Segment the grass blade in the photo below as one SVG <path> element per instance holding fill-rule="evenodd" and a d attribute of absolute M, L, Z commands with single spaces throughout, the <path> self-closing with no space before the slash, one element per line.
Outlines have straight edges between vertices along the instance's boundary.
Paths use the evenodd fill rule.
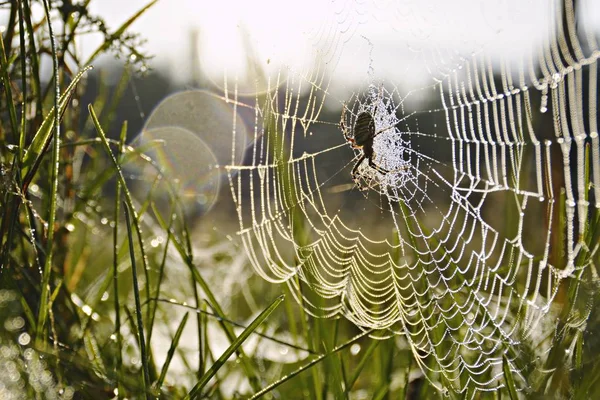
<path fill-rule="evenodd" d="M 12 92 L 12 87 L 9 74 L 9 64 L 6 55 L 4 41 L 0 39 L 0 51 L 0 55 L 1 77 L 4 88 L 9 115 L 10 119 L 11 127 L 13 135 L 13 143 L 15 144 L 19 143 L 17 133 L 19 131 L 19 127 L 17 119 L 16 109 L 14 104 Z M 16 7 L 16 4 L 12 8 Z"/>
<path fill-rule="evenodd" d="M 121 37 L 129 27 L 132 24 L 143 14 L 159 0 L 153 0 L 141 9 L 121 25 L 114 33 L 110 35 L 111 40 L 107 40 L 100 45 L 92 54 L 88 59 L 88 60 L 85 64 L 90 64 L 97 56 L 101 54 L 109 48 L 117 38 Z"/>
<path fill-rule="evenodd" d="M 144 273 L 144 276 L 146 280 L 145 286 L 146 298 L 150 299 L 150 288 L 151 284 L 149 274 L 149 267 L 145 247 L 143 241 L 143 237 L 138 214 L 133 204 L 132 198 L 126 182 L 120 165 L 110 148 L 109 142 L 102 128 L 91 104 L 89 104 L 88 109 L 96 130 L 102 141 L 103 146 L 109 157 L 117 173 L 117 177 L 121 184 L 121 187 L 125 197 L 125 202 L 132 214 L 133 223 L 138 237 Z"/>
<path fill-rule="evenodd" d="M 195 385 L 189 393 L 187 398 L 196 398 L 204 387 L 216 373 L 224 364 L 227 360 L 260 325 L 282 302 L 284 299 L 284 295 L 282 295 L 277 298 L 258 316 L 254 320 L 237 338 L 202 377 L 199 382 Z"/>
<path fill-rule="evenodd" d="M 322 361 L 328 357 L 350 346 L 355 343 L 359 340 L 373 332 L 372 329 L 359 334 L 352 339 L 345 343 L 335 348 L 330 352 L 321 355 L 313 360 L 307 364 L 299 368 L 295 371 L 287 375 L 275 382 L 269 385 L 262 389 L 251 397 L 250 400 L 253 400 L 261 397 L 287 381 L 293 378 L 302 372 L 308 369 Z"/>
<path fill-rule="evenodd" d="M 171 236 L 168 233 L 170 231 L 175 219 L 176 214 L 172 212 L 171 215 L 171 221 L 167 233 L 167 237 L 163 252 L 162 260 L 159 267 L 159 273 L 156 286 L 155 293 L 155 297 L 152 302 L 148 298 L 148 306 L 150 309 L 150 320 L 148 330 L 148 341 L 150 344 L 152 335 L 158 304 L 157 300 L 160 295 L 161 284 L 163 280 L 164 276 L 164 270 L 165 270 L 168 252 L 170 245 Z M 150 206 L 154 209 L 153 205 Z"/>
<path fill-rule="evenodd" d="M 149 375 L 148 359 L 144 335 L 142 315 L 140 296 L 137 275 L 134 250 L 132 228 L 131 230 L 130 211 L 128 205 L 124 202 L 125 206 L 124 211 L 125 211 L 126 221 L 129 243 L 133 281 L 133 285 L 135 301 L 137 322 L 138 334 L 144 378 L 144 386 L 147 398 L 149 398 L 150 374 Z"/>
<path fill-rule="evenodd" d="M 38 57 L 30 57 L 31 69 L 31 85 L 35 99 L 35 120 L 40 121 L 43 114 L 43 106 L 39 67 L 39 61 Z M 31 11 L 29 1 L 20 1 L 21 5 L 23 8 L 23 17 L 26 27 L 27 35 L 29 39 L 29 45 L 31 54 L 38 54 L 36 43 L 35 34 L 31 16 Z"/>
<path fill-rule="evenodd" d="M 58 187 L 60 138 L 59 113 L 60 89 L 58 60 L 55 40 L 50 15 L 50 7 L 49 0 L 44 0 L 43 2 L 49 29 L 53 63 L 53 69 L 55 88 L 54 107 L 52 129 L 49 130 L 48 135 L 53 131 L 54 143 L 52 154 L 50 207 L 48 219 L 48 228 L 46 257 L 42 274 L 40 305 L 38 312 L 38 322 L 36 328 L 36 338 L 41 341 L 44 331 L 44 327 L 47 316 L 49 303 L 50 277 L 52 270 L 52 266 L 54 246 L 54 224 L 56 216 Z"/>
<path fill-rule="evenodd" d="M 226 315 L 219 304 L 217 299 L 210 287 L 195 267 L 193 263 L 192 256 L 186 252 L 183 244 L 175 236 L 173 232 L 167 230 L 167 224 L 160 213 L 155 212 L 156 219 L 163 230 L 167 231 L 171 237 L 173 245 L 192 274 L 194 281 L 199 284 L 207 298 L 210 305 L 217 315 Z M 249 378 L 250 384 L 255 390 L 259 391 L 257 374 L 249 360 L 244 354 L 243 350 L 241 347 L 236 350 L 240 358 L 247 377 Z M 233 343 L 236 337 L 232 328 L 228 324 L 222 323 L 220 324 L 230 343 Z"/>
<path fill-rule="evenodd" d="M 120 308 L 119 296 L 118 275 L 118 253 L 119 247 L 118 240 L 119 222 L 121 198 L 121 185 L 120 181 L 116 181 L 115 205 L 114 218 L 115 224 L 113 232 L 113 268 L 114 300 L 115 322 L 115 331 L 117 350 L 116 370 L 118 397 L 120 400 L 123 392 L 120 387 L 120 377 L 123 370 L 122 367 L 122 342 L 121 331 Z M 127 129 L 127 124 L 125 121 L 122 126 L 119 150 L 119 155 L 125 141 Z"/>
<path fill-rule="evenodd" d="M 400 393 L 398 393 L 398 399 L 406 399 L 408 394 L 409 394 L 410 378 L 410 372 L 412 365 L 412 361 L 413 357 L 409 354 L 408 359 L 408 364 L 405 371 L 404 382 L 404 383 L 401 389 Z"/>
<path fill-rule="evenodd" d="M 26 136 L 27 116 L 28 104 L 25 98 L 22 102 L 21 113 L 21 117 L 19 139 L 19 162 L 21 162 L 23 157 L 23 152 L 25 148 Z M 21 54 L 26 54 L 25 34 L 23 2 L 20 0 L 18 12 L 19 18 L 19 48 Z M 27 74 L 27 63 L 25 57 L 21 57 L 21 73 L 22 77 L 21 86 L 22 93 L 27 93 L 27 87 L 28 83 Z"/>
<path fill-rule="evenodd" d="M 518 396 L 514 380 L 512 374 L 509 361 L 505 354 L 503 354 L 503 373 L 506 384 L 511 400 L 518 400 Z"/>
<path fill-rule="evenodd" d="M 184 315 L 184 316 L 178 327 L 167 354 L 167 357 L 161 371 L 160 375 L 156 384 L 156 389 L 160 390 L 166 376 L 169 367 L 175 352 L 177 348 L 182 334 L 186 324 L 189 316 L 189 312 Z"/>
<path fill-rule="evenodd" d="M 372 340 L 372 343 L 370 344 L 356 368 L 356 369 L 351 377 L 348 381 L 346 389 L 346 392 L 349 393 L 362 371 L 367 362 L 371 359 L 371 355 L 381 342 L 380 340 Z"/>
<path fill-rule="evenodd" d="M 81 80 L 86 72 L 93 68 L 89 66 L 82 69 L 73 79 L 63 94 L 58 101 L 58 107 L 53 107 L 48 115 L 44 120 L 37 131 L 23 158 L 23 167 L 28 168 L 23 186 L 25 189 L 35 173 L 43 155 L 45 149 L 48 145 L 52 136 L 54 126 L 60 123 L 77 85 Z M 58 119 L 53 117 L 58 115 Z M 58 113 L 55 110 L 58 109 Z"/>
<path fill-rule="evenodd" d="M 190 305 L 183 303 L 178 303 L 171 299 L 159 298 L 154 298 L 147 302 L 152 302 L 163 303 L 188 309 L 201 316 L 214 318 L 216 320 L 225 322 L 239 328 L 246 329 L 247 325 L 234 321 L 222 315 L 217 314 L 192 305 Z M 254 332 L 254 334 L 262 338 L 292 349 L 308 353 L 312 355 L 318 354 L 312 350 L 277 338 L 261 332 Z"/>

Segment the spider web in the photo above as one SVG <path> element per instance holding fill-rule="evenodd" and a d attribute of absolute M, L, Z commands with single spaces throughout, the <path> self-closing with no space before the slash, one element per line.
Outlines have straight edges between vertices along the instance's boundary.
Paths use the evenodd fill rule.
<path fill-rule="evenodd" d="M 267 91 L 249 99 L 238 94 L 236 81 L 226 80 L 226 99 L 248 120 L 254 121 L 254 139 L 243 164 L 231 163 L 226 168 L 239 222 L 239 234 L 254 269 L 267 281 L 287 284 L 301 305 L 311 314 L 322 317 L 344 316 L 362 329 L 379 329 L 382 335 L 400 335 L 406 339 L 421 369 L 436 387 L 457 391 L 492 390 L 503 386 L 502 367 L 505 361 L 516 376 L 520 376 L 513 347 L 538 335 L 564 280 L 582 277 L 592 262 L 598 244 L 589 243 L 588 221 L 597 217 L 600 206 L 600 148 L 597 125 L 597 60 L 600 54 L 594 33 L 581 23 L 576 27 L 573 2 L 545 4 L 543 18 L 548 29 L 540 43 L 510 59 L 490 57 L 486 43 L 475 43 L 470 51 L 444 50 L 443 46 L 416 48 L 430 37 L 419 30 L 409 46 L 417 62 L 408 67 L 427 71 L 428 77 L 420 88 L 404 90 L 392 80 L 376 77 L 373 52 L 378 46 L 361 37 L 361 27 L 372 18 L 390 30 L 390 38 L 403 42 L 397 27 L 409 18 L 417 18 L 413 4 L 333 2 L 333 19 L 311 35 L 315 50 L 314 67 L 299 72 L 286 67 L 267 77 Z M 366 65 L 362 88 L 346 96 L 335 90 L 336 68 L 342 65 L 349 41 L 365 42 L 366 54 L 350 53 L 356 65 Z M 373 168 L 349 142 L 357 115 L 368 111 L 375 122 Z M 354 182 L 349 171 L 359 162 Z M 522 377 L 519 387 L 528 386 Z M 400 55 L 396 65 L 404 65 Z"/>

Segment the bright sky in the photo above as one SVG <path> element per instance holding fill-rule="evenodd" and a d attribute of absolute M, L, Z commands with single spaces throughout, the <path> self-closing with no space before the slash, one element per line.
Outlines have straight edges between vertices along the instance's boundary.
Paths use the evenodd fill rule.
<path fill-rule="evenodd" d="M 148 39 L 147 50 L 156 56 L 154 65 L 166 67 L 182 80 L 189 78 L 192 30 L 199 31 L 200 43 L 198 47 L 202 68 L 214 76 L 221 75 L 225 69 L 230 74 L 243 74 L 246 63 L 246 49 L 250 48 L 264 67 L 273 68 L 283 65 L 298 69 L 310 62 L 305 55 L 326 50 L 327 43 L 321 39 L 331 38 L 331 31 L 349 31 L 343 39 L 352 38 L 343 51 L 350 59 L 336 59 L 338 71 L 348 80 L 364 77 L 365 67 L 354 63 L 352 55 L 369 50 L 363 35 L 373 43 L 373 56 L 382 71 L 401 71 L 398 76 L 406 78 L 406 70 L 414 72 L 425 68 L 418 62 L 419 53 L 436 49 L 468 51 L 470 47 L 489 50 L 508 57 L 530 47 L 532 43 L 539 42 L 548 29 L 547 17 L 549 13 L 547 0 L 520 1 L 434 0 L 427 2 L 411 0 L 387 2 L 383 8 L 366 1 L 346 0 L 342 1 L 310 0 L 295 1 L 275 0 L 226 0 L 210 1 L 188 0 L 160 0 L 132 27 Z M 91 2 L 93 10 L 102 14 L 114 29 L 146 4 L 147 0 L 104 0 Z M 600 26 L 600 1 L 584 0 L 588 26 Z M 399 58 L 404 63 L 397 66 Z M 84 41 L 82 48 L 89 48 Z"/>
<path fill-rule="evenodd" d="M 319 9 L 322 0 L 305 0 L 287 5 L 282 9 L 282 1 L 272 0 L 234 1 L 228 0 L 207 2 L 195 0 L 160 0 L 132 27 L 148 39 L 147 50 L 156 56 L 156 61 L 160 64 L 166 65 L 177 74 L 189 74 L 192 31 L 197 30 L 200 38 L 199 49 L 203 68 L 215 73 L 222 73 L 223 68 L 238 72 L 243 69 L 246 62 L 242 38 L 246 38 L 262 61 L 275 57 L 284 59 L 293 64 L 299 62 L 297 46 L 304 41 L 303 34 L 317 25 L 318 19 L 314 11 Z M 105 16 L 114 28 L 146 4 L 148 0 L 103 0 L 92 2 L 94 10 Z"/>

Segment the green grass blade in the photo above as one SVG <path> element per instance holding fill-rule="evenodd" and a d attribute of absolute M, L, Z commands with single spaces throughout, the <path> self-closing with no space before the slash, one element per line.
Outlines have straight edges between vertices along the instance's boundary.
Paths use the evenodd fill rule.
<path fill-rule="evenodd" d="M 163 278 L 164 278 L 164 273 L 171 237 L 168 233 L 170 231 L 175 219 L 176 214 L 171 212 L 171 221 L 168 228 L 167 233 L 167 237 L 166 242 L 164 248 L 162 259 L 159 268 L 159 273 L 156 286 L 155 293 L 155 297 L 153 302 L 149 302 L 148 306 L 150 310 L 150 321 L 148 329 L 148 341 L 150 344 L 152 335 L 156 313 L 158 306 L 158 302 L 155 300 L 158 299 L 160 295 L 160 290 Z M 156 212 L 153 202 L 151 205 L 152 209 Z"/>
<path fill-rule="evenodd" d="M 373 397 L 374 400 L 382 400 L 385 398 L 389 391 L 389 385 L 386 385 L 379 388 Z"/>
<path fill-rule="evenodd" d="M 115 327 L 114 331 L 115 333 L 117 350 L 116 371 L 117 382 L 118 398 L 122 398 L 122 391 L 120 387 L 120 382 L 119 378 L 122 370 L 122 342 L 120 324 L 120 306 L 119 297 L 118 274 L 118 251 L 119 247 L 118 242 L 118 224 L 120 212 L 120 192 L 121 194 L 120 182 L 116 182 L 115 209 L 115 225 L 113 235 L 113 278 L 115 321 Z"/>
<path fill-rule="evenodd" d="M 237 338 L 202 377 L 199 382 L 195 385 L 189 393 L 187 398 L 196 398 L 200 395 L 201 391 L 204 387 L 216 373 L 225 363 L 227 360 L 262 323 L 282 302 L 284 300 L 284 296 L 282 295 L 277 298 L 258 316 L 254 320 Z"/>
<path fill-rule="evenodd" d="M 23 98 L 21 110 L 21 117 L 19 137 L 19 162 L 21 162 L 23 158 L 23 153 L 25 148 L 26 134 L 27 118 L 28 102 Z M 22 1 L 20 1 L 18 10 L 19 18 L 19 47 L 21 55 L 27 54 L 25 39 L 24 14 Z M 27 63 L 25 57 L 21 57 L 21 76 L 22 74 L 21 89 L 22 93 L 27 93 L 28 80 L 27 77 Z"/>
<path fill-rule="evenodd" d="M 119 400 L 123 396 L 123 392 L 120 386 L 120 378 L 123 370 L 122 347 L 123 347 L 121 333 L 120 309 L 118 277 L 118 255 L 119 247 L 118 238 L 121 196 L 121 182 L 117 180 L 116 185 L 114 219 L 115 224 L 113 232 L 113 283 L 114 293 L 115 331 L 117 351 L 116 370 L 118 396 Z M 122 127 L 118 153 L 119 156 L 126 139 L 127 123 L 125 120 Z"/>
<path fill-rule="evenodd" d="M 4 41 L 0 39 L 0 53 L 0 57 L 1 77 L 4 88 L 9 115 L 10 119 L 11 127 L 13 135 L 13 143 L 15 144 L 19 143 L 18 137 L 19 127 L 16 110 L 13 99 L 11 82 L 9 74 L 9 64 L 7 59 L 5 50 Z"/>
<path fill-rule="evenodd" d="M 129 27 L 132 24 L 143 14 L 159 0 L 153 0 L 141 9 L 121 25 L 114 33 L 110 35 L 111 40 L 107 40 L 100 45 L 92 54 L 84 65 L 88 65 L 99 55 L 108 50 L 115 40 L 125 33 L 125 32 Z"/>
<path fill-rule="evenodd" d="M 371 358 L 371 356 L 376 348 L 377 348 L 381 341 L 379 340 L 372 340 L 371 344 L 370 344 L 356 368 L 353 374 L 349 380 L 346 388 L 346 392 L 349 393 L 356 381 L 359 377 L 363 369 L 366 364 Z"/>
<path fill-rule="evenodd" d="M 585 400 L 593 398 L 593 393 L 598 391 L 594 390 L 595 385 L 597 389 L 597 383 L 600 378 L 600 363 L 597 362 L 589 366 L 589 371 L 584 377 L 576 388 L 574 395 L 571 397 L 575 400 Z"/>
<path fill-rule="evenodd" d="M 504 353 L 503 356 L 503 373 L 505 381 L 511 400 L 519 400 L 518 396 L 517 391 L 515 384 L 510 366 L 508 359 Z"/>
<path fill-rule="evenodd" d="M 143 267 L 144 275 L 146 281 L 145 286 L 146 298 L 150 299 L 150 288 L 151 284 L 149 274 L 149 267 L 145 247 L 143 241 L 143 236 L 139 220 L 139 216 L 133 204 L 132 198 L 126 182 L 120 165 L 110 148 L 109 142 L 102 128 L 91 104 L 88 107 L 89 112 L 97 132 L 101 139 L 103 146 L 109 157 L 117 173 L 117 177 L 120 182 L 125 198 L 125 202 L 131 211 L 133 223 L 138 237 Z"/>
<path fill-rule="evenodd" d="M 371 329 L 360 334 L 343 344 L 338 346 L 331 351 L 327 353 L 321 355 L 316 358 L 305 365 L 299 368 L 293 372 L 287 375 L 275 382 L 269 385 L 262 389 L 258 392 L 253 395 L 250 399 L 251 400 L 257 399 L 272 391 L 272 390 L 310 368 L 322 361 L 328 357 L 350 346 L 358 341 L 364 337 L 372 333 L 374 331 Z"/>
<path fill-rule="evenodd" d="M 409 353 L 408 360 L 408 364 L 405 371 L 404 382 L 404 383 L 399 394 L 398 395 L 398 399 L 406 399 L 408 394 L 409 394 L 410 378 L 410 372 L 412 365 L 413 356 Z"/>
<path fill-rule="evenodd" d="M 154 298 L 149 301 L 164 303 L 188 309 L 204 317 L 211 317 L 216 320 L 225 322 L 239 328 L 246 329 L 247 325 L 242 324 L 232 320 L 222 315 L 202 309 L 202 308 L 191 305 L 176 302 L 172 299 L 158 298 Z M 306 352 L 312 355 L 318 354 L 311 349 L 296 345 L 261 332 L 258 331 L 253 333 L 260 337 L 289 348 L 300 351 Z M 206 303 L 202 304 L 206 306 Z"/>
<path fill-rule="evenodd" d="M 31 84 L 36 103 L 35 109 L 37 121 L 41 120 L 41 116 L 43 115 L 43 108 L 41 82 L 39 68 L 39 60 L 37 56 L 30 57 L 31 69 Z M 29 40 L 30 54 L 38 54 L 34 29 L 31 16 L 30 1 L 19 1 L 23 7 L 23 18 L 25 22 L 27 33 Z"/>
<path fill-rule="evenodd" d="M 141 355 L 141 359 L 144 377 L 144 386 L 147 398 L 149 398 L 150 377 L 148 363 L 148 358 L 146 350 L 146 345 L 144 335 L 141 305 L 139 288 L 136 268 L 132 229 L 131 230 L 130 211 L 126 202 L 124 209 L 129 242 L 130 256 L 131 257 L 134 295 L 135 300 L 138 335 Z"/>
<path fill-rule="evenodd" d="M 42 273 L 40 305 L 38 312 L 38 322 L 36 328 L 36 339 L 40 341 L 44 333 L 45 322 L 48 314 L 50 282 L 50 277 L 52 270 L 52 266 L 54 246 L 54 225 L 56 216 L 58 189 L 59 161 L 60 140 L 59 111 L 60 91 L 58 58 L 55 40 L 50 15 L 50 7 L 49 0 L 43 2 L 49 30 L 53 62 L 53 69 L 55 88 L 54 107 L 52 128 L 54 139 L 54 144 L 52 154 L 50 207 L 48 221 L 48 228 L 46 256 Z"/>
<path fill-rule="evenodd" d="M 218 315 L 225 315 L 210 287 L 195 267 L 191 255 L 187 253 L 182 243 L 174 236 L 173 232 L 167 232 L 171 237 L 173 245 L 186 265 L 191 271 L 194 281 L 199 284 L 208 299 L 209 304 Z M 249 378 L 250 384 L 255 390 L 259 390 L 257 374 L 249 360 L 244 354 L 243 350 L 241 347 L 236 350 L 241 361 L 247 377 Z M 230 343 L 234 342 L 236 337 L 231 327 L 227 324 L 222 323 L 220 324 Z M 155 212 L 155 216 L 162 229 L 166 231 L 167 225 L 160 213 Z"/>
<path fill-rule="evenodd" d="M 36 171 L 42 158 L 45 148 L 49 145 L 57 119 L 53 117 L 58 114 L 58 123 L 61 120 L 78 83 L 80 82 L 86 72 L 93 68 L 89 66 L 82 69 L 73 79 L 63 94 L 59 99 L 57 108 L 53 107 L 49 114 L 42 123 L 36 133 L 23 158 L 23 167 L 27 169 L 26 176 L 24 180 L 24 188 L 26 188 Z M 58 108 L 58 113 L 54 112 Z"/>
<path fill-rule="evenodd" d="M 196 313 L 198 349 L 198 357 L 199 361 L 198 365 L 197 376 L 199 377 L 203 376 L 205 365 L 203 361 L 203 328 L 202 321 L 203 319 L 201 313 Z M 190 235 L 186 218 L 182 218 L 182 232 L 185 240 L 187 252 L 190 256 L 190 259 L 194 256 L 190 239 L 191 235 Z M 198 310 L 200 308 L 201 302 L 197 284 L 192 278 L 191 283 L 195 306 Z M 183 209 L 180 213 L 184 214 Z"/>
<path fill-rule="evenodd" d="M 3 17 L 3 27 L 2 32 L 3 34 L 1 38 L 3 42 L 1 45 L 4 47 L 10 47 L 12 43 L 15 32 L 16 21 L 17 13 L 17 6 L 16 2 L 8 2 L 11 3 L 10 10 L 7 22 Z"/>
<path fill-rule="evenodd" d="M 100 351 L 99 346 L 95 337 L 90 332 L 86 332 L 83 338 L 84 346 L 86 352 L 89 360 L 91 360 L 95 370 L 102 375 L 106 375 L 106 369 L 104 363 L 105 359 Z"/>
<path fill-rule="evenodd" d="M 202 324 L 204 319 L 202 314 L 198 313 L 196 314 L 197 330 L 198 352 L 198 363 L 197 376 L 203 376 L 204 372 L 205 365 L 203 361 L 203 326 Z M 192 286 L 194 297 L 195 306 L 199 309 L 201 303 L 197 285 L 192 278 Z"/>
<path fill-rule="evenodd" d="M 576 339 L 575 355 L 574 366 L 577 371 L 580 371 L 583 365 L 583 334 L 580 330 L 577 334 Z"/>
<path fill-rule="evenodd" d="M 161 372 L 156 384 L 156 389 L 160 390 L 165 378 L 169 368 L 171 362 L 179 343 L 182 334 L 188 319 L 190 313 L 186 313 L 183 318 L 178 327 L 169 349 L 167 355 L 165 362 L 162 367 Z"/>

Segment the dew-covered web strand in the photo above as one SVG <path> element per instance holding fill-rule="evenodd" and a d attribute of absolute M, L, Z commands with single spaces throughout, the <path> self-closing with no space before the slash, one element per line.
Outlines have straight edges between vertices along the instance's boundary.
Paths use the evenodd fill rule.
<path fill-rule="evenodd" d="M 320 64 L 310 73 L 289 78 L 282 86 L 276 85 L 270 101 L 248 106 L 256 108 L 255 138 L 252 165 L 228 165 L 231 192 L 238 209 L 241 238 L 256 270 L 269 281 L 288 283 L 299 302 L 313 315 L 330 316 L 342 314 L 363 329 L 384 329 L 405 338 L 426 375 L 442 373 L 455 391 L 490 390 L 504 386 L 500 379 L 505 356 L 516 376 L 520 376 L 514 360 L 504 349 L 534 336 L 541 320 L 548 314 L 562 280 L 570 277 L 575 270 L 584 271 L 587 264 L 576 265 L 579 253 L 591 251 L 582 237 L 589 214 L 588 191 L 598 199 L 598 188 L 585 181 L 584 164 L 591 163 L 591 181 L 600 180 L 597 131 L 586 133 L 585 127 L 596 127 L 596 115 L 585 115 L 583 97 L 586 76 L 577 71 L 584 67 L 590 70 L 588 102 L 596 102 L 597 46 L 592 44 L 571 57 L 564 57 L 566 36 L 574 42 L 573 33 L 557 32 L 515 68 L 506 62 L 495 63 L 481 50 L 466 57 L 443 51 L 432 51 L 433 58 L 429 64 L 433 83 L 422 90 L 436 89 L 443 107 L 405 113 L 402 104 L 411 94 L 401 97 L 397 88 L 376 90 L 371 69 L 366 90 L 353 93 L 346 102 L 333 98 Z M 384 173 L 363 160 L 357 169 L 358 181 L 353 187 L 362 189 L 365 204 L 373 204 L 393 222 L 395 234 L 379 240 L 339 211 L 339 206 L 323 196 L 340 172 L 346 171 L 365 154 L 347 143 L 359 113 L 368 111 L 376 124 L 373 162 L 387 170 L 391 164 L 400 167 Z M 343 105 L 345 132 L 339 132 L 340 144 L 292 158 L 309 131 L 319 136 L 320 128 L 337 123 L 320 116 L 324 97 Z M 339 59 L 347 36 L 351 36 L 356 28 L 345 6 L 340 8 L 338 22 L 347 26 L 338 36 L 331 31 L 321 31 L 320 43 L 332 41 L 323 54 L 322 64 Z M 558 176 L 564 180 L 566 264 L 550 255 L 559 197 L 553 185 Z M 354 153 L 350 163 L 340 163 L 334 175 L 320 180 L 320 163 L 345 146 Z M 545 138 L 535 131 L 534 120 L 551 110 L 554 138 Z M 497 200 L 514 214 L 511 228 L 489 212 Z M 298 239 L 292 221 L 299 212 L 312 231 Z M 295 275 L 326 302 L 321 306 L 299 289 Z M 421 129 L 419 120 L 444 115 L 441 127 Z M 287 159 L 269 149 L 268 142 L 284 142 Z M 266 129 L 261 119 L 267 112 L 277 120 L 277 129 Z M 531 216 L 543 219 L 545 233 L 532 231 Z M 300 105 L 301 85 L 310 86 L 306 107 Z M 589 142 L 593 148 L 588 162 L 584 148 Z M 436 146 L 446 150 L 446 156 L 436 156 Z M 415 139 L 432 142 L 435 146 L 420 145 Z M 539 109 L 534 108 L 534 96 L 539 96 Z M 531 244 L 534 235 L 541 237 L 536 244 Z M 588 107 L 596 114 L 595 103 Z M 551 154 L 560 151 L 560 160 Z M 527 386 L 523 376 L 519 386 Z"/>
<path fill-rule="evenodd" d="M 129 81 L 130 86 L 132 91 L 133 97 L 137 110 L 139 116 L 141 121 L 144 121 L 146 118 L 146 114 L 143 107 L 140 95 L 137 88 L 137 84 L 135 83 L 135 79 L 131 78 Z M 131 70 L 131 67 L 127 66 L 124 68 L 127 68 Z M 128 73 L 129 75 L 133 72 L 129 71 Z"/>
<path fill-rule="evenodd" d="M 276 220 L 279 219 L 280 215 L 277 215 L 273 217 L 272 220 Z M 319 190 L 321 186 L 316 186 L 318 187 L 314 190 Z M 425 236 L 425 235 L 421 233 L 421 236 Z M 276 167 L 276 165 L 272 166 L 275 167 Z"/>
<path fill-rule="evenodd" d="M 339 170 L 327 179 L 322 182 L 310 191 L 303 193 L 307 196 L 318 194 L 322 188 L 344 171 L 348 167 L 352 165 L 359 158 L 356 155 L 355 158 L 345 165 L 344 169 Z M 247 229 L 256 229 L 267 223 L 279 220 L 284 215 L 299 205 L 304 199 L 299 199 L 296 203 L 291 203 L 282 208 L 279 214 L 274 215 L 260 224 Z M 226 169 L 231 170 L 233 169 L 238 170 L 253 170 L 254 168 L 247 166 L 238 167 L 226 166 Z M 334 150 L 342 146 L 338 146 L 336 147 L 321 151 L 317 153 L 313 153 L 309 156 L 312 157 Z M 260 167 L 260 169 L 268 169 L 277 168 L 279 164 L 272 164 Z M 309 157 L 300 157 L 299 159 L 288 161 L 288 163 L 292 163 L 301 162 Z"/>

